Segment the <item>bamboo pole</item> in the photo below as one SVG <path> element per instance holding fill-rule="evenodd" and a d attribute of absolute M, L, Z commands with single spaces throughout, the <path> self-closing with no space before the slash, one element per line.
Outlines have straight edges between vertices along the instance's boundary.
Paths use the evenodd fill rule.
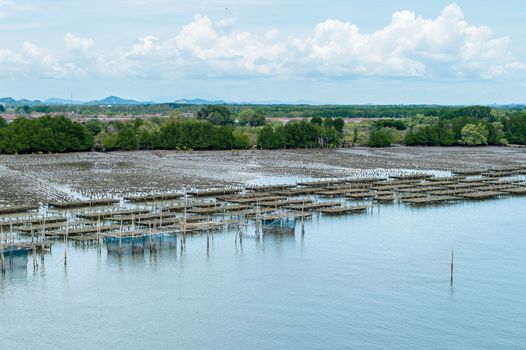
<path fill-rule="evenodd" d="M 66 230 L 64 236 L 64 265 L 66 268 L 67 264 L 67 250 L 68 242 L 69 224 L 69 219 L 67 219 L 66 224 Z"/>
<path fill-rule="evenodd" d="M 100 215 L 98 216 L 97 225 L 96 235 L 97 241 L 97 250 L 99 257 L 101 254 L 101 233 L 101 220 Z"/>
<path fill-rule="evenodd" d="M 30 225 L 32 241 L 30 242 L 33 244 L 31 244 L 33 252 L 33 269 L 35 272 L 38 268 L 38 262 L 36 256 L 36 244 L 34 235 L 33 224 L 31 223 Z"/>
<path fill-rule="evenodd" d="M 41 234 L 41 251 L 42 257 L 45 250 L 45 228 L 46 216 L 45 214 L 43 221 L 42 229 Z"/>
<path fill-rule="evenodd" d="M 5 273 L 6 269 L 6 265 L 4 251 L 3 238 L 4 234 L 3 229 L 4 228 L 0 227 L 0 234 L 1 232 L 0 239 L 0 246 L 1 262 L 2 266 L 1 267 L 2 273 Z"/>
<path fill-rule="evenodd" d="M 451 271 L 450 278 L 450 284 L 453 285 L 454 266 L 454 253 L 455 252 L 451 251 L 451 260 L 450 273 Z"/>

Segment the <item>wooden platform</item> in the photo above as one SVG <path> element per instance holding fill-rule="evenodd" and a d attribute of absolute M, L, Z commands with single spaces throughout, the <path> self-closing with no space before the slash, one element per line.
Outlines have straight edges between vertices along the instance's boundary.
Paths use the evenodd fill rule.
<path fill-rule="evenodd" d="M 350 193 L 345 195 L 346 198 L 357 200 L 361 200 L 366 199 L 373 198 L 375 194 L 374 192 L 361 192 L 357 193 Z"/>
<path fill-rule="evenodd" d="M 408 199 L 407 199 L 402 202 L 414 205 L 428 205 L 444 203 L 449 202 L 457 201 L 461 198 L 458 197 L 450 196 L 433 196 L 429 197 L 424 197 Z"/>
<path fill-rule="evenodd" d="M 470 192 L 462 194 L 459 194 L 460 197 L 467 199 L 475 200 L 486 199 L 495 198 L 499 196 L 505 195 L 505 193 L 504 192 L 492 191 L 484 191 L 480 192 Z"/>
<path fill-rule="evenodd" d="M 290 205 L 284 206 L 285 208 L 298 211 L 305 210 L 307 211 L 318 210 L 322 208 L 326 208 L 333 207 L 341 206 L 341 202 L 318 202 L 316 203 L 311 203 L 303 205 L 302 204 L 296 205 Z"/>
<path fill-rule="evenodd" d="M 221 195 L 235 194 L 244 191 L 241 189 L 225 188 L 226 189 L 221 189 L 199 190 L 195 190 L 186 192 L 187 195 L 195 197 L 209 197 Z"/>
<path fill-rule="evenodd" d="M 0 207 L 0 215 L 10 214 L 27 212 L 30 211 L 39 209 L 39 205 L 19 205 L 17 206 L 8 206 Z"/>
<path fill-rule="evenodd" d="M 320 210 L 322 214 L 329 215 L 339 215 L 350 214 L 363 213 L 367 211 L 368 207 L 366 206 L 340 206 L 342 207 L 330 208 L 325 208 Z"/>
<path fill-rule="evenodd" d="M 122 210 L 106 211 L 100 212 L 80 213 L 76 214 L 77 217 L 95 221 L 106 218 L 111 217 L 125 216 L 134 214 L 135 215 L 145 214 L 151 211 L 147 209 L 128 209 L 126 210 Z"/>
<path fill-rule="evenodd" d="M 99 200 L 92 200 L 78 201 L 56 202 L 51 202 L 47 204 L 52 207 L 62 209 L 75 208 L 90 207 L 108 205 L 114 204 L 119 202 L 119 200 L 113 199 L 101 199 Z"/>
<path fill-rule="evenodd" d="M 163 194 L 156 194 L 140 196 L 130 196 L 123 198 L 127 201 L 135 203 L 153 202 L 160 201 L 174 200 L 183 197 L 183 194 L 179 193 L 165 193 Z"/>

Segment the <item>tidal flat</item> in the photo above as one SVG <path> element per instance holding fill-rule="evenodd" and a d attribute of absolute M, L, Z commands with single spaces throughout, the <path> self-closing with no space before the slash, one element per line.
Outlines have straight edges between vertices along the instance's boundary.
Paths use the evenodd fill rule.
<path fill-rule="evenodd" d="M 394 174 L 409 174 L 416 171 L 430 171 L 449 172 L 453 170 L 486 169 L 511 166 L 522 166 L 526 164 L 526 149 L 507 147 L 396 147 L 377 149 L 356 147 L 336 150 L 321 150 L 317 149 L 268 151 L 262 150 L 228 151 L 141 151 L 128 152 L 48 154 L 32 155 L 0 155 L 0 205 L 32 204 L 57 200 L 83 199 L 125 195 L 137 193 L 141 194 L 213 188 L 249 184 L 269 184 L 319 178 L 366 177 Z"/>

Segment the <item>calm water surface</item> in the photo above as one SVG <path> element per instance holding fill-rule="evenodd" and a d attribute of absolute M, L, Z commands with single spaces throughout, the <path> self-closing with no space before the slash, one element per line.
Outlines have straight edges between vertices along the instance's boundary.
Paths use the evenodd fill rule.
<path fill-rule="evenodd" d="M 412 209 L 397 205 L 385 206 L 369 215 L 335 218 L 315 218 L 305 225 L 305 235 L 285 236 L 266 235 L 261 243 L 248 237 L 236 243 L 234 231 L 214 234 L 207 249 L 207 235 L 188 238 L 185 250 L 166 249 L 155 255 L 114 257 L 103 252 L 99 257 L 95 248 L 76 248 L 70 244 L 67 269 L 63 264 L 64 245 L 57 242 L 37 272 L 33 272 L 31 260 L 27 271 L 11 272 L 0 278 L 0 313 L 2 317 L 0 349 L 122 349 L 452 349 L 526 349 L 526 198 L 451 205 L 442 207 Z M 455 286 L 449 284 L 450 250 L 456 251 Z"/>

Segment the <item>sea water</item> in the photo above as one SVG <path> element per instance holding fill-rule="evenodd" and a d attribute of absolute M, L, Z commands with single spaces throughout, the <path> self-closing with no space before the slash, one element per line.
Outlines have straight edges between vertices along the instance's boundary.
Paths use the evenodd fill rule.
<path fill-rule="evenodd" d="M 249 228 L 240 242 L 236 230 L 186 237 L 186 245 L 160 249 L 156 254 L 115 256 L 94 247 L 81 248 L 69 243 L 66 267 L 64 264 L 64 245 L 57 241 L 34 272 L 31 256 L 26 270 L 8 271 L 0 280 L 0 349 L 371 349 L 526 349 L 526 198 L 510 198 L 482 202 L 468 202 L 435 207 L 413 208 L 402 205 L 376 207 L 366 215 L 334 217 L 315 216 L 306 222 L 303 236 L 298 223 L 296 235 L 267 234 L 260 240 L 254 239 Z M 450 284 L 450 251 L 455 255 L 454 284 Z"/>

